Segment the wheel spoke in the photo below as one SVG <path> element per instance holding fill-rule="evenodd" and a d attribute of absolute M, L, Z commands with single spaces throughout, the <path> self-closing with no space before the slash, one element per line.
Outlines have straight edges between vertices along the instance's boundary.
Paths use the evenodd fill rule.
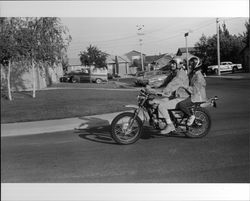
<path fill-rule="evenodd" d="M 128 144 L 133 141 L 137 137 L 140 132 L 140 128 L 138 120 L 131 115 L 132 116 L 124 116 L 119 119 L 116 123 L 115 127 L 114 128 L 114 133 L 117 139 L 121 142 L 125 144 Z M 133 120 L 133 124 L 132 122 Z"/>
<path fill-rule="evenodd" d="M 195 120 L 196 122 L 190 127 L 189 128 L 189 133 L 194 136 L 199 136 L 203 134 L 205 132 L 209 125 L 208 124 L 208 120 L 206 114 L 201 111 L 196 111 L 195 116 L 196 116 L 196 120 Z"/>

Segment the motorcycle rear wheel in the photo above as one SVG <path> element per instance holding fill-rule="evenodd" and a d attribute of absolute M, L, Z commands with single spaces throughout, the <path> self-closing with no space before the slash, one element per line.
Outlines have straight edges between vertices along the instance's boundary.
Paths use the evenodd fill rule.
<path fill-rule="evenodd" d="M 126 145 L 135 143 L 141 136 L 142 126 L 142 122 L 140 118 L 138 116 L 134 117 L 134 113 L 126 112 L 120 114 L 114 118 L 111 124 L 111 136 L 116 143 Z M 134 120 L 133 124 L 129 126 L 131 120 L 133 120 L 134 118 Z"/>
<path fill-rule="evenodd" d="M 211 117 L 208 111 L 204 108 L 197 108 L 195 112 L 195 117 L 196 117 L 194 122 L 191 126 L 187 127 L 187 131 L 185 134 L 187 137 L 192 138 L 200 138 L 205 136 L 209 133 L 211 126 Z"/>

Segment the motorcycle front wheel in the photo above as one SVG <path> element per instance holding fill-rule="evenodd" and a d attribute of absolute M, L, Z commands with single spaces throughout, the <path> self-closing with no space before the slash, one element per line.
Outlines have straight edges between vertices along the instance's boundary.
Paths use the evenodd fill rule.
<path fill-rule="evenodd" d="M 140 138 L 142 129 L 142 122 L 140 118 L 133 113 L 127 112 L 120 114 L 114 118 L 111 124 L 111 135 L 113 139 L 116 143 L 126 145 L 135 143 Z"/>
<path fill-rule="evenodd" d="M 187 127 L 187 132 L 184 134 L 188 137 L 191 138 L 200 138 L 205 136 L 209 133 L 211 126 L 211 118 L 209 112 L 204 108 L 197 108 L 195 112 L 195 120 L 193 124 L 191 126 Z"/>

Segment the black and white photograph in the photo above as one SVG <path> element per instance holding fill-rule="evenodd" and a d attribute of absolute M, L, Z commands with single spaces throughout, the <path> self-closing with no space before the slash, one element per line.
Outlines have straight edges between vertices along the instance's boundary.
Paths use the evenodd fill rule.
<path fill-rule="evenodd" d="M 250 117 L 249 2 L 243 0 L 238 4 L 233 1 L 220 0 L 217 8 L 214 0 L 204 1 L 203 5 L 197 1 L 170 1 L 163 1 L 81 1 L 22 2 L 6 1 L 0 2 L 1 123 L 1 172 L 2 200 L 8 201 L 21 200 L 242 200 L 249 200 L 249 151 Z M 221 14 L 220 10 L 229 9 Z M 71 189 L 72 195 L 67 194 Z"/>

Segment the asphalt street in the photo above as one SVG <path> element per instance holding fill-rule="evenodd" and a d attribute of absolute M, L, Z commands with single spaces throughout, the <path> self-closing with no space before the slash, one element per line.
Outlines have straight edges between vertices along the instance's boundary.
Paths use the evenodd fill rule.
<path fill-rule="evenodd" d="M 141 183 L 145 182 L 150 183 L 197 183 L 249 183 L 249 145 L 250 123 L 250 80 L 236 80 L 209 78 L 208 83 L 207 92 L 208 96 L 219 95 L 218 108 L 211 108 L 210 111 L 212 118 L 212 128 L 209 134 L 205 138 L 199 139 L 189 139 L 179 135 L 174 135 L 169 137 L 158 135 L 158 132 L 146 126 L 143 131 L 144 135 L 139 141 L 132 145 L 123 146 L 115 144 L 111 138 L 109 131 L 110 129 L 106 122 L 100 119 L 93 119 L 92 122 L 95 126 L 88 129 L 65 131 L 61 132 L 22 136 L 6 137 L 1 137 L 1 181 L 4 183 L 30 183 L 34 182 L 41 183 L 45 182 L 54 183 L 60 182 L 89 183 L 108 183 L 112 182 L 127 183 Z"/>

